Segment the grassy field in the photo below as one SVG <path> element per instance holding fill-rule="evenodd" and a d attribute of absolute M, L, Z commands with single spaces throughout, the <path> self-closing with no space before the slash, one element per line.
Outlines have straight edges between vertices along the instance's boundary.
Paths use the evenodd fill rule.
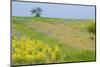
<path fill-rule="evenodd" d="M 79 20 L 74 19 L 70 19 L 54 18 L 44 18 L 24 17 L 12 17 L 12 61 L 13 65 L 20 64 L 35 64 L 52 63 L 70 62 L 91 61 L 95 61 L 95 34 L 91 33 L 90 34 L 87 30 L 87 26 L 91 23 L 93 23 L 96 21 L 88 19 L 90 20 L 77 19 Z"/>

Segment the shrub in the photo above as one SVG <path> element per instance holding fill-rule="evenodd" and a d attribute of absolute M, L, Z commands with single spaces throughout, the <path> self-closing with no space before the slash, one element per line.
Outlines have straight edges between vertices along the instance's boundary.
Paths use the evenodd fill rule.
<path fill-rule="evenodd" d="M 96 34 L 96 28 L 95 23 L 90 23 L 87 28 L 89 33 L 91 33 Z"/>
<path fill-rule="evenodd" d="M 60 58 L 64 57 L 61 55 L 63 55 L 62 52 L 61 48 L 57 45 L 54 45 L 53 47 L 45 43 L 40 40 L 34 39 L 35 38 L 32 39 L 28 37 L 23 36 L 22 35 L 20 39 L 16 39 L 16 36 L 13 36 L 12 45 L 12 49 L 13 47 L 12 51 L 13 55 L 12 53 L 12 60 L 13 64 L 30 64 L 30 63 L 34 64 L 49 63 L 58 62 L 62 60 Z"/>

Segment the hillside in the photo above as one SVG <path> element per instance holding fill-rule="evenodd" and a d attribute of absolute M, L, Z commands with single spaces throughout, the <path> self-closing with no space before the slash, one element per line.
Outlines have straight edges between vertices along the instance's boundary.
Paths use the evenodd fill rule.
<path fill-rule="evenodd" d="M 87 30 L 87 28 L 88 24 L 96 22 L 93 20 L 73 19 L 54 18 L 45 18 L 25 17 L 12 17 L 12 61 L 14 65 L 19 64 L 34 64 L 51 63 L 69 62 L 92 61 L 95 61 L 95 38 L 93 39 L 89 38 L 92 36 L 95 37 L 95 34 L 89 33 Z"/>

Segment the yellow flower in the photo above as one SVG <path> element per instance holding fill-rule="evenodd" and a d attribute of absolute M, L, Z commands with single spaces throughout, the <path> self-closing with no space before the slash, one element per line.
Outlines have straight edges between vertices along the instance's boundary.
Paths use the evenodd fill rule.
<path fill-rule="evenodd" d="M 12 58 L 13 58 L 13 62 L 16 63 L 20 62 L 23 63 L 39 63 L 43 62 L 46 63 L 47 61 L 47 63 L 55 61 L 58 61 L 56 60 L 60 57 L 61 53 L 60 55 L 61 51 L 61 48 L 60 47 L 56 45 L 57 46 L 54 45 L 53 47 L 48 44 L 44 43 L 43 41 L 39 40 L 33 38 L 32 40 L 31 38 L 24 36 L 20 36 L 22 37 L 18 40 L 19 39 L 13 39 L 12 42 L 12 46 L 13 50 L 12 48 L 13 53 Z"/>
<path fill-rule="evenodd" d="M 35 56 L 35 58 L 40 60 L 45 58 L 45 54 L 41 53 L 43 52 L 38 52 Z"/>

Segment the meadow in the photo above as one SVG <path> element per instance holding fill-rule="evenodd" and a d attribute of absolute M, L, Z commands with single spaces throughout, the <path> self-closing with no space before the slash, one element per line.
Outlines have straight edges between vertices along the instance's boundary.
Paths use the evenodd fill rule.
<path fill-rule="evenodd" d="M 54 18 L 32 17 L 19 17 L 13 16 L 12 19 L 12 64 L 15 65 L 32 64 L 40 64 L 55 63 L 72 62 L 79 62 L 90 61 L 94 61 L 96 60 L 95 51 L 95 32 L 96 34 L 95 30 L 94 32 L 95 28 L 96 27 L 89 25 L 95 23 L 95 20 L 91 19 L 72 19 Z M 92 26 L 94 27 L 92 31 Z"/>

